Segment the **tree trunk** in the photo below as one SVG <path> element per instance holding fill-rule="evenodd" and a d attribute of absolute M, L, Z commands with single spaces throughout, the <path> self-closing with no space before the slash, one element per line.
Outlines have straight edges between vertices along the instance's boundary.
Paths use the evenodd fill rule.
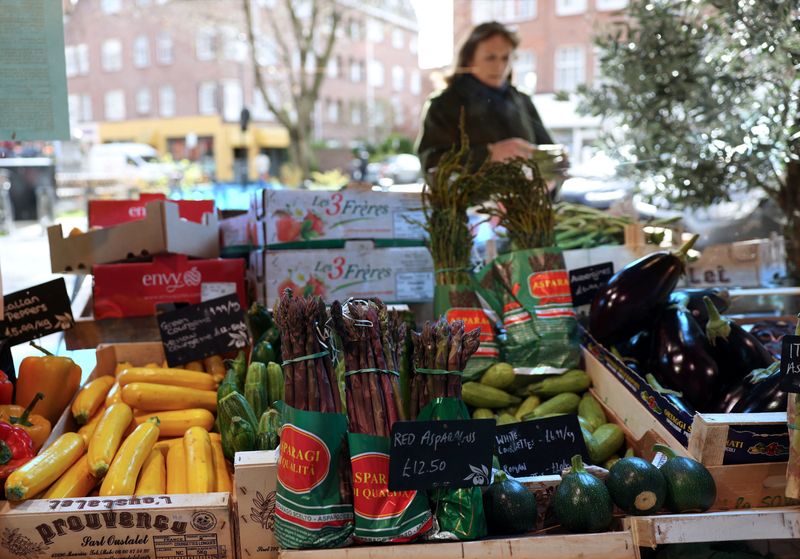
<path fill-rule="evenodd" d="M 789 285 L 794 286 L 800 285 L 800 162 L 792 162 L 788 163 L 786 181 L 781 189 L 779 203 L 787 221 L 784 226 L 784 236 L 785 240 L 787 273 Z"/>
<path fill-rule="evenodd" d="M 309 178 L 311 170 L 315 167 L 315 157 L 311 145 L 311 140 L 310 125 L 300 122 L 289 130 L 290 141 L 289 152 L 292 163 L 296 165 L 302 172 L 303 178 Z"/>

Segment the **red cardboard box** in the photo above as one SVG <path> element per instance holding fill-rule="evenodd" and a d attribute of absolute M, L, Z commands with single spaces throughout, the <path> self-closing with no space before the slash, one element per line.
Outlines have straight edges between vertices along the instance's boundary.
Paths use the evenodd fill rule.
<path fill-rule="evenodd" d="M 93 295 L 95 319 L 156 315 L 156 305 L 163 303 L 184 303 L 195 304 L 236 292 L 242 305 L 246 306 L 246 295 L 244 283 L 245 263 L 243 259 L 224 259 L 190 260 L 184 255 L 155 256 L 153 262 L 98 265 L 93 267 L 94 279 Z"/>
<path fill-rule="evenodd" d="M 155 200 L 167 200 L 163 194 L 151 194 L 141 193 L 139 200 L 90 200 L 88 204 L 88 219 L 90 228 L 98 227 L 103 228 L 143 219 L 146 215 L 145 205 L 149 202 Z M 180 218 L 197 223 L 203 223 L 203 213 L 214 213 L 214 200 L 177 200 Z"/>

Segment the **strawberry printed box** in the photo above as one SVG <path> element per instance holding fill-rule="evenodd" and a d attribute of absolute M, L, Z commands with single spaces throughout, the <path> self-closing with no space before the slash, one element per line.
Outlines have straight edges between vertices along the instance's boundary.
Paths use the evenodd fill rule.
<path fill-rule="evenodd" d="M 258 245 L 270 247 L 283 245 L 312 246 L 321 246 L 323 241 L 393 239 L 406 241 L 406 245 L 422 245 L 426 236 L 419 223 L 423 221 L 420 196 L 414 193 L 397 193 L 375 192 L 356 189 L 332 192 L 287 190 L 263 190 L 255 193 L 251 206 L 251 212 L 259 220 L 256 234 Z"/>
<path fill-rule="evenodd" d="M 221 259 L 191 260 L 182 255 L 155 256 L 152 262 L 103 265 L 94 265 L 94 283 L 93 290 L 94 318 L 98 320 L 112 318 L 156 315 L 156 304 L 169 303 L 187 303 L 192 304 L 236 293 L 243 306 L 247 303 L 244 283 L 245 263 L 244 259 Z"/>
<path fill-rule="evenodd" d="M 343 248 L 323 249 L 311 249 L 296 251 L 264 249 L 251 253 L 251 270 L 254 274 L 258 300 L 269 307 L 286 288 L 291 288 L 295 293 L 320 296 L 325 300 L 378 297 L 387 302 L 398 303 L 421 303 L 433 301 L 433 262 L 426 247 L 400 247 L 378 248 L 370 241 L 348 241 Z"/>

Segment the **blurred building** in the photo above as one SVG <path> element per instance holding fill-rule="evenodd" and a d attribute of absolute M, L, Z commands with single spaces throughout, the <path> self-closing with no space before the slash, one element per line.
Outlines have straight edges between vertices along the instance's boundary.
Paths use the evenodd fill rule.
<path fill-rule="evenodd" d="M 251 178 L 257 175 L 258 155 L 268 155 L 273 175 L 287 157 L 288 131 L 276 121 L 255 84 L 245 32 L 245 19 L 241 0 L 64 0 L 66 53 L 70 117 L 77 132 L 95 142 L 130 141 L 147 143 L 177 158 L 201 162 L 219 181 L 235 180 L 246 168 Z M 409 3 L 396 0 L 336 0 L 344 14 L 314 112 L 314 145 L 340 150 L 343 155 L 360 142 L 379 142 L 393 132 L 415 137 L 421 108 L 427 93 L 416 59 L 417 23 Z M 254 11 L 257 61 L 265 70 L 268 91 L 285 89 L 287 79 L 269 18 L 275 17 L 279 0 L 250 0 Z M 250 120 L 244 132 L 240 123 L 243 107 L 249 110 Z M 289 21 L 279 22 L 281 29 L 289 29 Z M 313 62 L 306 65 L 306 71 L 314 72 Z"/>
<path fill-rule="evenodd" d="M 578 164 L 587 159 L 591 151 L 590 144 L 598 135 L 601 126 L 599 119 L 578 115 L 576 108 L 577 102 L 573 93 L 579 85 L 591 83 L 599 78 L 599 62 L 592 38 L 595 33 L 609 24 L 612 19 L 619 19 L 618 11 L 627 6 L 628 0 L 454 0 L 454 40 L 456 49 L 474 25 L 489 21 L 499 21 L 515 29 L 521 38 L 513 68 L 514 82 L 518 87 L 531 93 L 536 106 L 556 142 L 564 144 L 569 150 L 573 164 Z"/>

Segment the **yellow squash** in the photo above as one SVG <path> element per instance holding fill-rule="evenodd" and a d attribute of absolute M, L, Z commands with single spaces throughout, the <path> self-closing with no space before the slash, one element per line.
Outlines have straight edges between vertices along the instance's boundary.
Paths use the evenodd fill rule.
<path fill-rule="evenodd" d="M 83 387 L 78 394 L 72 404 L 72 414 L 78 424 L 81 425 L 86 424 L 96 412 L 104 403 L 107 395 L 115 381 L 114 376 L 107 375 L 98 378 L 90 382 Z"/>
<path fill-rule="evenodd" d="M 167 494 L 184 494 L 187 492 L 186 477 L 186 464 L 184 447 L 180 438 L 181 444 L 174 444 L 169 447 L 166 458 L 167 478 Z"/>
<path fill-rule="evenodd" d="M 208 432 L 200 427 L 190 427 L 185 434 L 183 443 L 186 463 L 187 493 L 207 493 L 214 492 L 216 485 L 211 442 Z"/>
<path fill-rule="evenodd" d="M 179 369 L 169 368 L 130 368 L 120 374 L 118 378 L 119 385 L 124 386 L 133 383 L 150 383 L 162 385 L 166 385 L 179 386 L 204 390 L 216 390 L 216 384 L 213 378 L 209 375 L 205 373 Z"/>
<path fill-rule="evenodd" d="M 10 501 L 20 501 L 35 496 L 53 483 L 65 472 L 84 454 L 85 444 L 82 437 L 76 433 L 65 433 L 41 453 L 9 475 L 5 483 L 6 498 Z"/>
<path fill-rule="evenodd" d="M 222 447 L 220 442 L 211 440 L 213 465 L 215 479 L 215 491 L 220 492 L 230 492 L 232 487 L 231 479 L 227 467 Z"/>
<path fill-rule="evenodd" d="M 224 379 L 226 372 L 224 361 L 221 356 L 215 355 L 204 359 L 203 364 L 206 372 L 211 375 L 215 382 L 220 383 Z"/>
<path fill-rule="evenodd" d="M 100 478 L 108 471 L 125 433 L 130 425 L 133 418 L 132 410 L 127 404 L 120 402 L 109 407 L 103 415 L 90 439 L 87 453 L 90 470 L 95 477 Z"/>
<path fill-rule="evenodd" d="M 100 420 L 103 416 L 106 409 L 103 405 L 87 423 L 78 429 L 77 433 L 83 437 L 85 444 L 88 448 L 89 443 L 94 432 Z"/>
<path fill-rule="evenodd" d="M 118 363 L 115 368 L 115 376 L 117 376 L 124 370 L 133 366 L 130 362 L 121 362 L 123 363 Z"/>
<path fill-rule="evenodd" d="M 153 449 L 143 465 L 135 491 L 134 495 L 153 495 L 164 494 L 166 490 L 166 465 L 164 456 L 160 451 Z"/>
<path fill-rule="evenodd" d="M 108 393 L 106 397 L 105 403 L 105 407 L 108 407 L 113 404 L 121 401 L 121 387 L 117 381 L 112 386 Z"/>
<path fill-rule="evenodd" d="M 149 455 L 159 435 L 157 420 L 151 420 L 137 427 L 131 435 L 125 439 L 115 456 L 100 489 L 100 496 L 110 496 L 133 495 L 139 473 L 145 461 Z"/>
<path fill-rule="evenodd" d="M 179 410 L 191 408 L 201 408 L 216 412 L 216 390 L 200 390 L 191 388 L 136 382 L 124 386 L 122 392 L 122 400 L 133 408 L 145 411 L 160 411 Z"/>
<path fill-rule="evenodd" d="M 203 365 L 200 361 L 193 361 L 185 364 L 185 369 L 190 371 L 205 372 L 205 368 L 204 370 Z"/>
<path fill-rule="evenodd" d="M 174 446 L 180 442 L 179 446 L 182 446 L 183 440 L 183 436 L 178 437 L 160 439 L 154 447 L 162 451 L 162 452 L 166 452 L 173 446 Z M 209 433 L 209 437 L 212 443 L 216 441 L 221 443 L 221 434 L 214 432 Z"/>
<path fill-rule="evenodd" d="M 205 409 L 199 408 L 192 409 L 154 412 L 136 417 L 135 421 L 140 424 L 152 417 L 158 417 L 159 421 L 160 436 L 165 437 L 182 437 L 190 427 L 198 426 L 203 428 L 209 430 L 213 427 L 215 419 L 214 414 Z"/>
<path fill-rule="evenodd" d="M 97 484 L 98 482 L 97 478 L 93 476 L 89 469 L 87 456 L 85 454 L 69 468 L 41 497 L 45 499 L 57 499 L 86 497 Z"/>

